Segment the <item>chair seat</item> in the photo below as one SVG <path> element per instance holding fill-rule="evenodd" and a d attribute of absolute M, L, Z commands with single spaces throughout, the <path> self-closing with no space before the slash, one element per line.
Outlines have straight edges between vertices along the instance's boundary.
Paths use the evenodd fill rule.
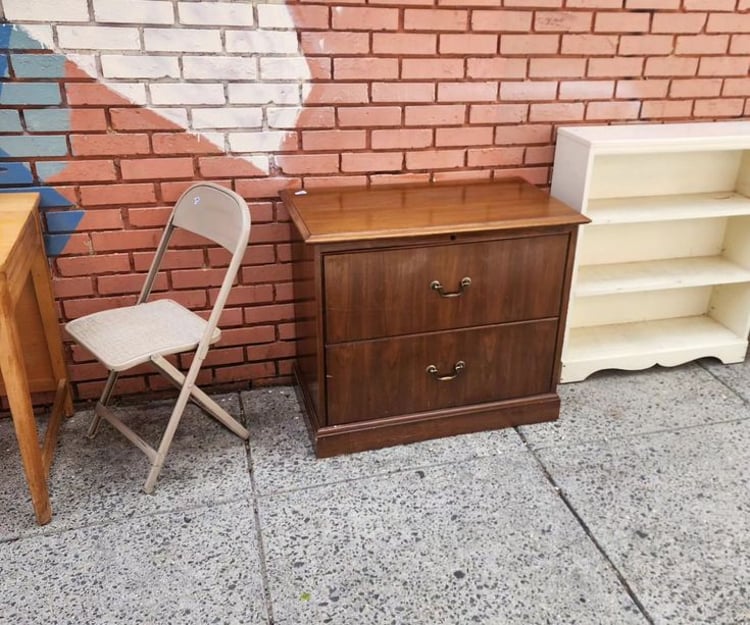
<path fill-rule="evenodd" d="M 111 371 L 122 371 L 149 361 L 153 355 L 165 356 L 195 349 L 207 325 L 206 320 L 172 300 L 164 299 L 132 306 L 98 312 L 69 322 L 66 326 L 67 332 L 79 343 L 87 349 Z M 221 330 L 215 327 L 210 343 L 216 342 L 220 338 Z"/>

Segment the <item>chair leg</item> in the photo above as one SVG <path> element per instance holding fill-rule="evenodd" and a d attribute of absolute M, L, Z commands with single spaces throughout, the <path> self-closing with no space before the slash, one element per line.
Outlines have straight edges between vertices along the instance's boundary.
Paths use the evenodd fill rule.
<path fill-rule="evenodd" d="M 164 463 L 167 454 L 177 428 L 181 419 L 182 415 L 190 397 L 190 385 L 184 385 L 181 389 L 157 451 L 156 456 L 144 486 L 144 491 L 150 495 L 153 491 L 154 487 Z"/>
<path fill-rule="evenodd" d="M 99 400 L 98 399 L 98 404 L 106 407 L 109 402 L 119 374 L 115 371 L 110 371 L 106 383 Z M 88 438 L 93 439 L 96 435 L 101 419 L 99 412 L 95 410 L 95 415 L 89 427 L 87 434 Z"/>

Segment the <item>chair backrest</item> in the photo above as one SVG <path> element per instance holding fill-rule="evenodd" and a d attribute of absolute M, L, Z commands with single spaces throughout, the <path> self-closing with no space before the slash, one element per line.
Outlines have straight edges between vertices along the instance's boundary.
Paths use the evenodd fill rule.
<path fill-rule="evenodd" d="M 196 183 L 186 190 L 178 200 L 173 211 L 172 223 L 176 226 L 202 236 L 217 243 L 233 253 L 240 246 L 247 246 L 251 224 L 249 210 L 243 198 L 233 191 L 212 183 Z"/>

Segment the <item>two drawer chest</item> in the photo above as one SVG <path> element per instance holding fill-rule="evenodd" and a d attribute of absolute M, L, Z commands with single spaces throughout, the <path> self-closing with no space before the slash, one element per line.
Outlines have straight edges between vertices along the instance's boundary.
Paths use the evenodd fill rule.
<path fill-rule="evenodd" d="M 294 294 L 298 349 L 294 373 L 317 456 L 321 457 L 450 435 L 551 420 L 559 415 L 559 399 L 556 390 L 577 227 L 588 219 L 519 178 L 493 182 L 281 192 L 295 227 L 294 256 Z"/>

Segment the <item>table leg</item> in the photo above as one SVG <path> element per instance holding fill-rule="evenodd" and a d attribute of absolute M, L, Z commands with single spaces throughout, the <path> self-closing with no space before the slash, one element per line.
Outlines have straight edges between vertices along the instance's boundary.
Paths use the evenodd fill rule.
<path fill-rule="evenodd" d="M 23 355 L 23 350 L 9 297 L 0 295 L 0 367 L 22 459 L 25 475 L 29 487 L 37 521 L 40 525 L 48 523 L 51 519 L 51 508 L 43 460 L 38 437 L 38 433 L 30 396 Z"/>

